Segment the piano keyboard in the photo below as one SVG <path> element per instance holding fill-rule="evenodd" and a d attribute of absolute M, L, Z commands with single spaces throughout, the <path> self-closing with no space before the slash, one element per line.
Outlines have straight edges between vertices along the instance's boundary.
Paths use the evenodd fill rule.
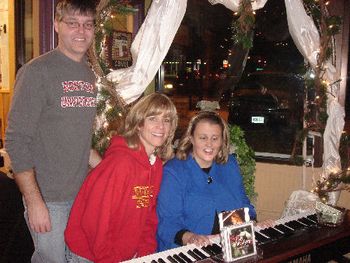
<path fill-rule="evenodd" d="M 212 245 L 205 247 L 200 247 L 193 244 L 171 249 L 161 252 L 142 257 L 133 259 L 125 262 L 144 263 L 144 262 L 155 263 L 187 263 L 194 262 L 209 258 L 222 253 L 221 248 L 220 242 L 220 238 L 219 237 L 211 239 Z"/>
<path fill-rule="evenodd" d="M 219 237 L 211 239 L 212 245 L 205 247 L 199 247 L 193 244 L 180 247 L 142 257 L 129 260 L 124 262 L 143 263 L 185 263 L 196 262 L 221 255 L 222 251 L 221 252 L 220 238 Z M 275 221 L 275 227 L 264 228 L 257 226 L 254 229 L 257 245 L 275 241 L 281 238 L 289 236 L 299 231 L 317 224 L 317 218 L 313 211 L 279 219 Z M 214 260 L 211 262 L 215 262 L 215 258 Z"/>
<path fill-rule="evenodd" d="M 278 239 L 290 236 L 295 234 L 300 231 L 317 225 L 317 218 L 314 210 L 311 212 L 303 213 L 287 217 L 282 218 L 275 221 L 275 225 L 272 227 L 266 227 L 264 228 L 257 226 L 254 228 L 255 236 L 256 241 L 258 245 L 278 240 Z"/>

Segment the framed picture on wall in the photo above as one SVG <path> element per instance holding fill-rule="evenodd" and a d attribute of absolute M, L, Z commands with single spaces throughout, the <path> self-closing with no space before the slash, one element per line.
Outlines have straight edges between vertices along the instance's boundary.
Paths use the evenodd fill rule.
<path fill-rule="evenodd" d="M 132 58 L 130 50 L 132 41 L 132 33 L 128 32 L 120 31 L 113 31 L 108 36 L 107 34 L 101 44 L 101 50 L 100 57 L 106 62 L 107 66 L 111 69 L 117 69 L 129 67 L 132 65 Z"/>

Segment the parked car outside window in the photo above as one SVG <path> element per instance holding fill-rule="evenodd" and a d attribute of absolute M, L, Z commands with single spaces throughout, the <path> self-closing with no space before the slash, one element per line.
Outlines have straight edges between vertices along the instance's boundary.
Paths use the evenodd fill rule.
<path fill-rule="evenodd" d="M 284 154 L 287 159 L 292 150 L 298 131 L 302 130 L 303 112 L 303 80 L 297 76 L 292 74 L 269 72 L 256 72 L 242 79 L 232 93 L 229 105 L 229 115 L 228 120 L 229 124 L 240 126 L 245 132 L 245 136 L 248 143 L 258 155 L 262 152 L 266 153 L 271 153 L 269 156 Z"/>
<path fill-rule="evenodd" d="M 256 90 L 247 89 L 243 89 L 233 93 L 231 102 L 229 110 L 229 123 L 234 124 L 241 125 L 253 128 L 254 127 L 258 128 L 262 126 L 268 126 L 273 127 L 277 125 L 287 125 L 290 120 L 290 112 L 289 108 L 281 104 L 276 96 L 263 90 L 256 89 Z"/>

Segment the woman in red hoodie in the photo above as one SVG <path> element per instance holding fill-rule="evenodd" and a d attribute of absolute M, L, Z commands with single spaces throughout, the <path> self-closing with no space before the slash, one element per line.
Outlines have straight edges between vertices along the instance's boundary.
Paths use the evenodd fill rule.
<path fill-rule="evenodd" d="M 171 158 L 173 154 L 171 144 L 177 124 L 177 117 L 176 108 L 169 98 L 164 95 L 154 93 L 143 98 L 133 106 L 127 115 L 122 135 L 113 137 L 102 161 L 95 169 L 91 171 L 81 188 L 73 205 L 65 233 L 65 239 L 69 248 L 73 253 L 74 262 L 86 262 L 107 263 L 118 262 L 136 257 L 144 256 L 155 252 L 157 244 L 155 235 L 157 226 L 156 203 L 162 176 L 162 162 Z"/>

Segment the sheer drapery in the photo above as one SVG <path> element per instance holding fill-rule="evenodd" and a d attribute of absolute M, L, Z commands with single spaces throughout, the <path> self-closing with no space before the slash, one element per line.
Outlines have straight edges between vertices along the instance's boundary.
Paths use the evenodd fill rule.
<path fill-rule="evenodd" d="M 187 7 L 187 0 L 153 0 L 147 15 L 132 44 L 131 49 L 133 63 L 131 67 L 123 69 L 115 70 L 107 75 L 108 79 L 115 83 L 116 90 L 123 99 L 128 104 L 140 97 L 146 88 L 153 79 L 156 74 L 170 47 L 183 18 Z"/>
<path fill-rule="evenodd" d="M 323 166 L 323 172 L 322 177 L 327 178 L 331 172 L 336 172 L 341 169 L 341 165 L 339 153 L 339 146 L 341 134 L 343 130 L 345 113 L 344 108 L 338 103 L 338 85 L 334 83 L 339 79 L 339 73 L 329 60 L 324 65 L 325 73 L 322 79 L 328 83 L 329 83 L 328 88 L 327 107 L 328 119 L 323 137 L 324 143 Z M 296 46 L 301 53 L 307 60 L 314 69 L 316 67 L 320 46 L 320 39 L 318 31 L 311 17 L 307 15 L 301 0 L 285 0 L 289 30 Z"/>
<path fill-rule="evenodd" d="M 153 79 L 168 51 L 184 16 L 187 4 L 187 0 L 153 0 L 152 4 L 144 22 L 136 36 L 131 48 L 133 63 L 129 68 L 112 71 L 107 77 L 115 83 L 117 91 L 126 103 L 131 103 L 139 97 Z M 341 132 L 343 130 L 345 113 L 343 107 L 339 103 L 337 97 L 337 88 L 334 82 L 340 77 L 331 62 L 327 62 L 325 66 L 326 72 L 324 76 L 324 80 L 330 83 L 328 93 L 328 114 L 329 116 L 324 134 L 324 155 L 323 176 L 327 177 L 329 173 L 340 169 L 340 158 L 338 150 Z M 308 61 L 312 67 L 316 67 L 320 44 L 319 33 L 311 17 L 306 14 L 303 4 L 301 0 L 285 0 L 289 30 L 292 37 L 297 47 L 302 54 Z M 240 0 L 208 0 L 212 4 L 221 4 L 233 11 L 237 11 L 239 6 Z M 257 0 L 252 2 L 253 9 L 258 9 L 264 6 L 267 0 Z"/>
<path fill-rule="evenodd" d="M 207 0 L 213 5 L 217 4 L 221 4 L 223 5 L 229 9 L 233 11 L 238 11 L 241 0 Z M 253 10 L 256 10 L 264 7 L 264 6 L 267 1 L 268 0 L 254 0 L 256 1 L 252 1 L 252 6 Z"/>
<path fill-rule="evenodd" d="M 115 83 L 115 86 L 118 93 L 124 100 L 128 104 L 140 97 L 146 88 L 153 79 L 168 51 L 184 16 L 187 5 L 187 0 L 153 0 L 147 15 L 131 46 L 131 52 L 133 60 L 132 66 L 128 68 L 115 70 L 107 75 L 108 79 Z M 240 0 L 209 0 L 213 4 L 222 4 L 234 11 L 238 10 Z M 257 0 L 252 2 L 253 9 L 258 9 L 263 7 L 267 0 Z"/>

